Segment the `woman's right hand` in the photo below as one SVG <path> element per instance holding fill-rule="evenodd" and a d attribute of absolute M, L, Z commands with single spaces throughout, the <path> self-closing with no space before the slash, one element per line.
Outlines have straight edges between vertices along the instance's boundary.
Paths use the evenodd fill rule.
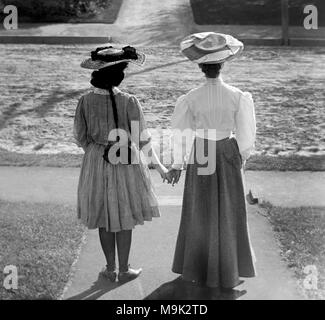
<path fill-rule="evenodd" d="M 168 173 L 168 169 L 164 166 L 161 164 L 156 167 L 158 168 L 156 168 L 160 175 L 163 180 L 163 182 L 166 180 L 168 180 L 167 173 Z"/>

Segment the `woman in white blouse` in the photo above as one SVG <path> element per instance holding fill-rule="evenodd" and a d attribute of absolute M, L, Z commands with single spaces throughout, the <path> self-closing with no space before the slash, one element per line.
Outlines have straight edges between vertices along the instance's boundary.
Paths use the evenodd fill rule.
<path fill-rule="evenodd" d="M 206 77 L 205 83 L 178 99 L 172 119 L 174 143 L 174 162 L 168 176 L 173 184 L 178 182 L 184 163 L 187 159 L 187 165 L 182 214 L 172 270 L 176 273 L 181 274 L 184 280 L 194 281 L 214 288 L 227 289 L 237 286 L 240 282 L 239 277 L 255 277 L 254 255 L 250 245 L 247 223 L 245 198 L 241 170 L 243 164 L 248 158 L 254 147 L 256 129 L 255 122 L 254 104 L 251 95 L 225 83 L 219 74 L 223 63 L 239 55 L 243 48 L 243 44 L 232 36 L 208 32 L 192 35 L 184 39 L 181 44 L 182 53 L 193 62 L 197 63 Z M 191 151 L 189 158 L 187 152 Z"/>

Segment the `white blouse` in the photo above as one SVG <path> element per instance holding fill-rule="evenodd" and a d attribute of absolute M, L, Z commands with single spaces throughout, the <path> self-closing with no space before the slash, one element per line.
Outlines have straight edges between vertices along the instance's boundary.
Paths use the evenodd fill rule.
<path fill-rule="evenodd" d="M 256 132 L 256 124 L 254 107 L 254 103 L 250 93 L 242 91 L 223 82 L 222 78 L 220 77 L 215 79 L 207 78 L 206 83 L 199 87 L 180 97 L 177 101 L 172 119 L 173 141 L 173 150 L 174 162 L 172 167 L 176 169 L 182 168 L 184 160 L 187 159 L 192 145 L 194 136 L 198 136 L 202 138 L 206 138 L 217 141 L 231 136 L 235 133 L 236 138 L 243 161 L 248 159 L 254 147 Z"/>

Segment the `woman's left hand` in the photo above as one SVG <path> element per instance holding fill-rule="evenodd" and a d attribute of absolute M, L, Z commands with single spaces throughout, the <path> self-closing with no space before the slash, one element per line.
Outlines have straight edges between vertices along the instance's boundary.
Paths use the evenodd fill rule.
<path fill-rule="evenodd" d="M 181 175 L 181 170 L 179 169 L 170 169 L 166 175 L 167 175 L 168 184 L 169 183 L 173 184 L 171 185 L 173 186 L 178 183 L 179 180 Z"/>

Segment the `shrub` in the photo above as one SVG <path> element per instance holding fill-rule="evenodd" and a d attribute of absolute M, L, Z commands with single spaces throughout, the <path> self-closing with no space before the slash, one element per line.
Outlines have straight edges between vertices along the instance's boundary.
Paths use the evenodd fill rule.
<path fill-rule="evenodd" d="M 78 17 L 83 14 L 92 15 L 96 14 L 98 10 L 99 10 L 107 6 L 111 1 L 99 0 L 1 0 L 3 6 L 11 4 L 14 5 L 18 8 L 19 16 L 23 18 L 24 21 L 28 20 L 40 22 L 45 21 L 47 22 L 52 21 L 58 22 L 68 20 L 69 18 Z"/>
<path fill-rule="evenodd" d="M 190 0 L 195 21 L 198 24 L 264 24 L 277 25 L 281 24 L 281 0 Z M 304 14 L 303 11 L 304 6 L 308 4 L 313 4 L 317 6 L 319 14 L 319 23 L 321 23 L 324 17 L 325 4 L 324 0 L 289 0 L 289 7 L 290 25 L 303 25 Z"/>

